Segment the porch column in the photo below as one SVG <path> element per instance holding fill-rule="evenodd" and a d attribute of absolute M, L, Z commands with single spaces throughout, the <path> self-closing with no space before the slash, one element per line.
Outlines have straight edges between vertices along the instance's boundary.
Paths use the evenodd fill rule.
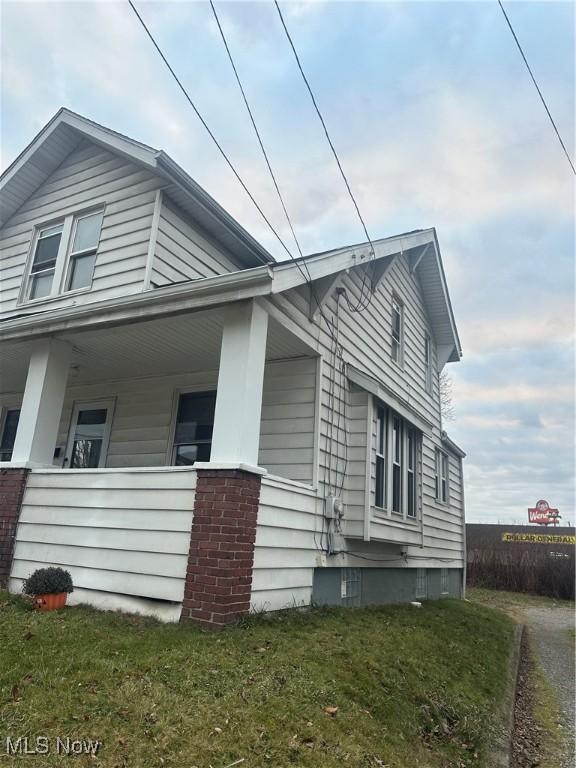
<path fill-rule="evenodd" d="M 227 306 L 222 339 L 210 463 L 219 463 L 233 465 L 243 464 L 256 467 L 258 463 L 259 442 L 268 317 L 267 312 L 253 301 L 248 301 Z"/>
<path fill-rule="evenodd" d="M 52 464 L 62 410 L 71 354 L 71 346 L 52 338 L 37 342 L 31 354 L 23 399 L 11 462 L 15 464 L 26 464 L 44 466 Z"/>

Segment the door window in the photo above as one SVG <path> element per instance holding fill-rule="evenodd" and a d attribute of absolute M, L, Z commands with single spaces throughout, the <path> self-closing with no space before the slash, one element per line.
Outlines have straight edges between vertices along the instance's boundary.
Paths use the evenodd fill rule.
<path fill-rule="evenodd" d="M 72 422 L 65 462 L 66 467 L 79 469 L 105 467 L 112 412 L 112 402 L 107 402 L 88 404 L 80 404 L 75 407 Z"/>

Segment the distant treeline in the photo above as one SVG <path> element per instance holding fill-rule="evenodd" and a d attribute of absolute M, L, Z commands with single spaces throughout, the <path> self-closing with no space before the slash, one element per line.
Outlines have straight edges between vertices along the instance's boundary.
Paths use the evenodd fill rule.
<path fill-rule="evenodd" d="M 513 540 L 505 534 L 548 534 L 552 537 L 574 537 L 574 528 L 538 529 L 532 526 L 475 525 L 470 523 L 467 527 L 467 583 L 472 586 L 536 594 L 561 599 L 575 599 L 575 550 L 573 544 L 557 544 L 552 538 L 550 543 L 535 543 Z M 513 538 L 521 540 L 521 535 Z"/>

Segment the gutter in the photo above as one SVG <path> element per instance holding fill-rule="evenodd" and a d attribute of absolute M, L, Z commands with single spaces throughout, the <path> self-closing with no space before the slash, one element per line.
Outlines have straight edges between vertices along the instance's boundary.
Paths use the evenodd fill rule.
<path fill-rule="evenodd" d="M 222 224 L 225 228 L 247 248 L 257 260 L 264 264 L 275 264 L 275 260 L 267 250 L 254 238 L 208 193 L 198 184 L 168 155 L 160 149 L 156 156 L 157 165 L 164 170 L 172 182 L 183 188 L 186 193 L 192 195 L 195 201 Z"/>
<path fill-rule="evenodd" d="M 444 446 L 448 448 L 451 452 L 461 459 L 463 459 L 466 457 L 466 453 L 455 443 L 448 437 L 446 431 L 441 431 L 441 440 Z"/>
<path fill-rule="evenodd" d="M 259 267 L 163 287 L 131 295 L 87 304 L 46 310 L 0 322 L 0 341 L 21 340 L 81 329 L 97 328 L 173 315 L 270 294 L 273 276 L 269 265 Z"/>

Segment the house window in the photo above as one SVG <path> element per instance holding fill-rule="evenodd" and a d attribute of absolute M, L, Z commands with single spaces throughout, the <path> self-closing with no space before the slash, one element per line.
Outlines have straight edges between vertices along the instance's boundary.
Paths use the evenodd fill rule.
<path fill-rule="evenodd" d="M 431 343 L 431 337 L 425 334 L 424 345 L 425 369 L 425 385 L 427 393 L 432 393 L 432 366 Z"/>
<path fill-rule="evenodd" d="M 403 306 L 397 298 L 393 296 L 392 303 L 392 315 L 391 338 L 391 352 L 393 360 L 401 366 L 403 358 Z"/>
<path fill-rule="evenodd" d="M 382 508 L 385 507 L 386 489 L 386 450 L 387 428 L 387 413 L 386 409 L 378 406 L 377 411 L 376 438 L 376 476 L 375 505 Z"/>
<path fill-rule="evenodd" d="M 399 417 L 394 416 L 392 419 L 392 511 L 398 513 L 402 513 L 402 488 L 403 484 L 402 480 L 403 454 L 403 426 Z"/>
<path fill-rule="evenodd" d="M 448 503 L 449 499 L 449 459 L 447 454 L 437 449 L 436 452 L 436 466 L 435 485 L 436 499 L 443 503 Z"/>
<path fill-rule="evenodd" d="M 409 423 L 381 403 L 376 406 L 376 428 L 375 461 L 376 479 L 374 495 L 374 506 L 401 515 L 406 519 L 416 519 L 418 511 L 418 478 L 419 455 L 421 440 L 419 431 Z"/>
<path fill-rule="evenodd" d="M 57 259 L 62 237 L 63 223 L 52 227 L 39 230 L 30 271 L 29 286 L 29 293 L 28 298 L 32 300 L 49 296 L 52 290 Z"/>
<path fill-rule="evenodd" d="M 407 468 L 406 472 L 407 482 L 407 517 L 416 518 L 416 448 L 417 438 L 415 430 L 409 426 L 406 430 L 407 454 Z"/>
<path fill-rule="evenodd" d="M 427 595 L 427 572 L 425 568 L 416 568 L 416 580 L 415 597 L 418 599 L 426 599 Z"/>
<path fill-rule="evenodd" d="M 441 568 L 440 573 L 441 588 L 440 590 L 442 595 L 446 595 L 449 594 L 449 576 L 447 568 Z"/>
<path fill-rule="evenodd" d="M 72 245 L 70 252 L 66 290 L 70 291 L 91 286 L 103 215 L 103 211 L 75 218 L 73 230 Z"/>
<path fill-rule="evenodd" d="M 209 461 L 210 458 L 216 396 L 216 392 L 182 393 L 179 398 L 174 440 L 172 463 L 178 466 L 192 465 L 197 461 Z"/>
<path fill-rule="evenodd" d="M 60 222 L 37 229 L 27 279 L 22 290 L 21 301 L 32 301 L 56 296 L 63 292 L 74 291 L 91 287 L 104 210 L 81 214 L 69 215 Z"/>
<path fill-rule="evenodd" d="M 20 414 L 20 409 L 10 409 L 5 412 L 3 421 L 0 442 L 0 461 L 10 462 L 11 460 Z"/>

